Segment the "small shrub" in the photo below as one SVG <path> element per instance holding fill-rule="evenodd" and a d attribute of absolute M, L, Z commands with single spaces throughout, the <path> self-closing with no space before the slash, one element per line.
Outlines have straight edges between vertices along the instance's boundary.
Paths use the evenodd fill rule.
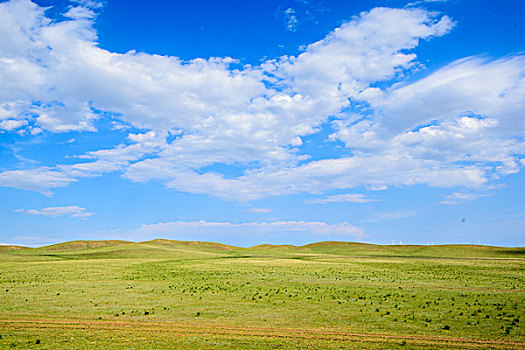
<path fill-rule="evenodd" d="M 446 330 L 450 330 L 450 326 L 448 325 L 446 325 L 441 329 Z"/>
<path fill-rule="evenodd" d="M 41 343 L 40 339 L 36 339 L 35 344 L 40 344 Z"/>

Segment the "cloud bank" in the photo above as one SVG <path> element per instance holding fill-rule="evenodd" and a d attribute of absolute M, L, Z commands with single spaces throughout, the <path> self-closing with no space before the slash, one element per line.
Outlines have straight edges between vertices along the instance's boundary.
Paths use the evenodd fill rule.
<path fill-rule="evenodd" d="M 38 215 L 51 217 L 66 216 L 78 218 L 84 218 L 91 217 L 94 213 L 89 212 L 84 208 L 76 206 L 66 206 L 62 207 L 49 207 L 37 210 L 38 209 L 20 209 L 15 211 L 32 215 Z"/>

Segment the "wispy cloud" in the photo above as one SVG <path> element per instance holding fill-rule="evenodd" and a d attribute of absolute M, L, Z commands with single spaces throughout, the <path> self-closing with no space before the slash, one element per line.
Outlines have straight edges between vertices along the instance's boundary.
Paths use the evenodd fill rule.
<path fill-rule="evenodd" d="M 253 213 L 269 213 L 273 211 L 272 209 L 268 208 L 249 208 L 245 211 Z"/>
<path fill-rule="evenodd" d="M 43 194 L 47 196 L 51 196 L 54 193 L 49 189 L 54 188 L 67 186 L 71 182 L 77 181 L 76 179 L 56 169 L 45 167 L 40 167 L 38 168 L 23 170 L 17 170 L 5 171 L 0 173 L 0 186 L 12 187 L 20 189 L 32 190 Z"/>
<path fill-rule="evenodd" d="M 299 26 L 307 22 L 314 23 L 318 23 L 318 16 L 331 11 L 330 9 L 324 6 L 322 1 L 310 0 L 295 0 L 293 6 L 294 7 L 284 6 L 279 6 L 276 11 L 275 16 L 282 21 L 287 31 L 296 32 Z"/>
<path fill-rule="evenodd" d="M 374 199 L 366 198 L 363 194 L 351 193 L 349 194 L 344 194 L 327 196 L 311 200 L 304 201 L 307 203 L 314 204 L 321 204 L 339 202 L 364 203 L 382 201 L 378 199 Z"/>
<path fill-rule="evenodd" d="M 479 194 L 464 192 L 454 192 L 445 198 L 443 201 L 439 202 L 439 204 L 446 205 L 455 205 L 460 204 L 471 201 L 477 199 L 481 197 L 488 196 L 488 194 Z"/>
<path fill-rule="evenodd" d="M 416 216 L 418 213 L 417 211 L 407 210 L 397 210 L 399 211 L 383 212 L 374 214 L 368 217 L 369 218 L 365 221 L 371 222 L 384 221 L 389 220 L 393 220 L 410 217 Z"/>
<path fill-rule="evenodd" d="M 14 211 L 31 215 L 38 215 L 52 217 L 66 216 L 78 218 L 84 218 L 91 217 L 94 213 L 89 212 L 84 208 L 76 206 L 66 206 L 62 207 L 49 207 L 41 209 L 19 209 Z"/>
<path fill-rule="evenodd" d="M 458 1 L 456 0 L 417 0 L 407 4 L 406 6 L 415 6 L 423 4 L 443 3 L 454 1 Z"/>
<path fill-rule="evenodd" d="M 288 8 L 282 12 L 283 19 L 285 23 L 286 27 L 286 30 L 291 32 L 295 32 L 299 23 L 298 19 L 297 18 L 295 10 L 292 8 Z"/>
<path fill-rule="evenodd" d="M 319 235 L 335 235 L 360 238 L 365 236 L 364 232 L 359 228 L 346 222 L 333 224 L 322 222 L 290 221 L 250 222 L 245 223 L 213 222 L 201 220 L 199 221 L 182 221 L 162 223 L 141 226 L 136 232 L 142 235 L 146 235 L 157 236 L 163 234 L 171 234 L 180 235 L 190 233 L 197 234 L 207 234 L 228 233 L 228 235 L 253 235 L 260 234 L 264 235 L 273 234 L 282 235 L 286 233 L 308 234 Z"/>
<path fill-rule="evenodd" d="M 83 7 L 93 9 L 97 9 L 101 8 L 105 5 L 105 1 L 99 0 L 72 0 L 73 3 L 76 3 Z"/>

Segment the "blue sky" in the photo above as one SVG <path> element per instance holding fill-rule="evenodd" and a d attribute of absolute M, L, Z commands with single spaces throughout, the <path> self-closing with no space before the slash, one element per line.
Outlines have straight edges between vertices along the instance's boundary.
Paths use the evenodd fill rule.
<path fill-rule="evenodd" d="M 521 1 L 427 0 L 327 1 L 305 0 L 246 1 L 47 1 L 12 0 L 0 2 L 0 216 L 0 243 L 34 246 L 79 239 L 121 239 L 139 241 L 160 238 L 213 241 L 242 246 L 266 243 L 298 245 L 327 240 L 414 244 L 469 243 L 525 247 L 525 117 L 524 5 Z"/>

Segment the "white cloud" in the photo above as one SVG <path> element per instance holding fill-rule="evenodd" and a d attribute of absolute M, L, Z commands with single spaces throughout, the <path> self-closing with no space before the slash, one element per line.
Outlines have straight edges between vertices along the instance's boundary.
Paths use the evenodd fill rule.
<path fill-rule="evenodd" d="M 59 22 L 52 22 L 44 16 L 44 10 L 26 0 L 6 2 L 0 7 L 3 17 L 8 19 L 4 28 L 9 37 L 20 39 L 0 43 L 2 49 L 10 58 L 1 73 L 13 74 L 18 61 L 24 74 L 3 80 L 18 83 L 17 88 L 3 89 L 8 100 L 15 94 L 30 100 L 42 100 L 41 107 L 32 107 L 37 116 L 37 123 L 51 131 L 92 130 L 93 113 L 91 105 L 103 110 L 122 114 L 122 119 L 137 126 L 154 129 L 179 127 L 190 133 L 208 137 L 211 130 L 227 128 L 234 136 L 245 136 L 247 132 L 280 131 L 279 119 L 296 124 L 305 116 L 317 111 L 314 117 L 307 118 L 305 125 L 297 125 L 299 134 L 312 132 L 312 128 L 327 117 L 324 113 L 335 112 L 347 103 L 344 94 L 337 93 L 338 84 L 348 82 L 351 86 L 356 78 L 367 81 L 387 78 L 414 60 L 415 56 L 402 54 L 401 50 L 413 48 L 419 39 L 444 34 L 444 27 L 451 26 L 450 20 L 444 16 L 440 21 L 434 20 L 431 14 L 420 10 L 375 9 L 348 23 L 324 39 L 308 47 L 307 51 L 298 57 L 286 57 L 282 60 L 268 62 L 261 67 L 248 66 L 241 70 L 229 70 L 229 64 L 236 61 L 230 58 L 197 59 L 184 62 L 175 57 L 166 57 L 141 53 L 114 54 L 96 47 L 96 34 L 92 28 L 93 22 L 85 18 Z M 315 78 L 312 74 L 325 77 L 319 82 L 333 85 L 321 100 L 316 97 L 319 89 L 306 96 L 307 88 Z M 282 83 L 268 89 L 262 82 L 271 78 L 264 73 L 287 78 L 283 83 L 302 82 L 291 87 L 293 91 L 279 91 Z M 297 135 L 290 135 L 276 142 L 282 146 L 295 139 Z M 396 24 L 396 30 L 393 34 L 380 21 Z M 335 90 L 336 99 L 328 106 L 326 100 Z M 378 50 L 377 57 L 368 53 L 371 47 Z M 35 54 L 46 65 L 40 64 L 32 58 Z M 328 62 L 330 58 L 338 60 L 338 66 Z M 369 61 L 375 58 L 381 61 L 382 65 Z M 405 22 L 406 26 L 399 28 L 398 21 Z M 370 39 L 370 31 L 376 32 Z M 387 39 L 395 34 L 394 40 Z"/>
<path fill-rule="evenodd" d="M 39 192 L 47 196 L 50 196 L 54 193 L 49 189 L 67 186 L 69 183 L 77 181 L 76 179 L 60 171 L 46 167 L 40 167 L 40 168 L 24 170 L 16 170 L 0 172 L 0 186 L 11 187 Z"/>
<path fill-rule="evenodd" d="M 416 0 L 418 1 L 411 2 L 406 5 L 407 6 L 417 6 L 423 4 L 443 3 L 449 2 L 455 0 Z"/>
<path fill-rule="evenodd" d="M 88 9 L 97 9 L 103 7 L 105 2 L 100 0 L 71 0 L 71 2 L 76 3 Z"/>
<path fill-rule="evenodd" d="M 70 8 L 69 20 L 54 21 L 46 17 L 45 10 L 26 0 L 14 0 L 0 4 L 0 49 L 0 123 L 8 123 L 12 131 L 42 132 L 97 131 L 94 124 L 101 116 L 95 111 L 104 111 L 114 116 L 115 127 L 129 126 L 141 129 L 141 133 L 132 133 L 116 147 L 78 155 L 83 162 L 44 168 L 0 172 L 0 185 L 38 191 L 50 196 L 51 190 L 87 176 L 99 176 L 109 172 L 120 172 L 131 181 L 159 181 L 178 191 L 207 194 L 235 200 L 251 200 L 265 196 L 307 192 L 317 194 L 331 190 L 342 190 L 364 185 L 369 188 L 421 184 L 443 187 L 479 187 L 520 169 L 523 165 L 516 156 L 525 153 L 523 139 L 525 127 L 522 116 L 525 98 L 524 57 L 520 55 L 494 60 L 471 58 L 460 60 L 414 83 L 396 84 L 414 69 L 422 69 L 413 50 L 422 41 L 447 34 L 455 24 L 449 17 L 421 9 L 399 9 L 375 8 L 348 21 L 321 40 L 308 46 L 302 54 L 237 68 L 236 60 L 228 57 L 183 61 L 176 57 L 131 52 L 120 54 L 98 48 L 92 5 Z M 316 133 L 333 118 L 331 140 L 344 142 L 349 152 L 340 158 L 311 160 L 312 154 L 301 154 L 302 138 Z M 241 175 L 232 178 L 212 169 L 218 164 L 238 168 Z M 377 82 L 383 82 L 386 88 L 375 87 Z M 364 113 L 359 106 L 368 104 Z"/>
<path fill-rule="evenodd" d="M 92 216 L 93 214 L 85 209 L 77 206 L 66 206 L 62 207 L 49 207 L 37 210 L 38 209 L 20 209 L 15 212 L 20 212 L 32 215 L 37 215 L 53 217 L 64 216 L 79 218 L 86 218 Z"/>
<path fill-rule="evenodd" d="M 522 132 L 525 128 L 525 122 L 516 118 L 522 113 L 525 96 L 525 80 L 524 75 L 525 56 L 513 56 L 496 60 L 473 57 L 458 60 L 423 79 L 404 86 L 396 86 L 386 91 L 384 97 L 368 99 L 375 111 L 374 120 L 380 124 L 375 127 L 380 135 L 387 136 L 402 133 L 433 120 L 444 121 L 450 121 L 465 115 L 476 115 L 497 118 L 503 128 L 507 131 L 511 124 L 518 122 L 518 131 Z"/>
<path fill-rule="evenodd" d="M 292 8 L 287 8 L 287 9 L 283 11 L 282 15 L 286 26 L 286 30 L 292 32 L 296 32 L 299 22 L 297 18 L 295 10 Z"/>
<path fill-rule="evenodd" d="M 77 20 L 86 19 L 91 19 L 95 17 L 95 13 L 90 9 L 86 7 L 82 6 L 78 6 L 76 7 L 72 7 L 63 15 L 66 17 Z"/>
<path fill-rule="evenodd" d="M 28 124 L 26 120 L 4 120 L 0 122 L 0 129 L 2 129 L 8 131 L 12 131 L 20 128 Z"/>
<path fill-rule="evenodd" d="M 440 202 L 440 204 L 447 205 L 455 205 L 460 204 L 477 199 L 484 196 L 488 196 L 485 194 L 479 194 L 464 192 L 455 192 L 447 196 L 444 200 Z"/>
<path fill-rule="evenodd" d="M 370 216 L 366 221 L 373 222 L 389 220 L 394 220 L 404 218 L 412 217 L 417 215 L 417 211 L 405 210 L 396 210 L 398 211 L 387 212 L 377 213 Z"/>
<path fill-rule="evenodd" d="M 412 84 L 395 86 L 379 94 L 368 95 L 364 97 L 373 109 L 373 114 L 338 120 L 334 124 L 337 130 L 330 138 L 344 142 L 348 148 L 361 150 L 363 156 L 397 159 L 407 165 L 412 164 L 418 172 L 425 171 L 444 182 L 450 181 L 445 171 L 468 172 L 470 176 L 465 177 L 465 183 L 456 185 L 475 187 L 505 175 L 519 171 L 519 155 L 525 153 L 525 144 L 522 140 L 525 133 L 525 124 L 521 118 L 525 102 L 525 56 L 515 56 L 496 60 L 473 58 L 460 60 Z M 387 162 L 385 175 L 392 169 Z"/>
<path fill-rule="evenodd" d="M 366 198 L 363 194 L 349 193 L 350 194 L 345 194 L 326 196 L 311 200 L 307 201 L 307 203 L 316 204 L 321 204 L 337 202 L 341 202 L 364 203 L 379 201 L 380 200 Z"/>
<path fill-rule="evenodd" d="M 272 209 L 266 208 L 249 208 L 245 211 L 253 213 L 269 213 L 273 211 Z"/>

